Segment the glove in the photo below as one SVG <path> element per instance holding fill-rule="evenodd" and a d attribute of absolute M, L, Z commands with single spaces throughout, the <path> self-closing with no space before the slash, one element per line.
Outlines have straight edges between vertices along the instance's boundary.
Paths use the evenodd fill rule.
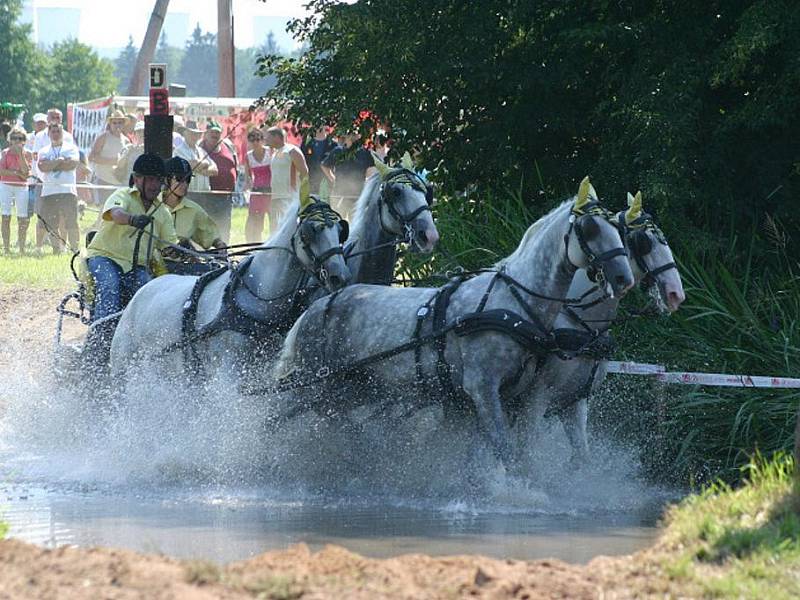
<path fill-rule="evenodd" d="M 129 225 L 139 229 L 143 229 L 149 225 L 153 220 L 152 216 L 141 214 L 143 215 L 132 215 L 129 219 Z"/>

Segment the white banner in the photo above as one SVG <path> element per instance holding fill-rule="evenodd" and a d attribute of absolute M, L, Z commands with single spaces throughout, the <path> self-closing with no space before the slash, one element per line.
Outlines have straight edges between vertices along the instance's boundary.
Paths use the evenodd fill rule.
<path fill-rule="evenodd" d="M 97 108 L 84 108 L 77 106 L 73 106 L 73 129 L 72 133 L 76 144 L 79 148 L 88 154 L 94 142 L 101 133 L 105 131 L 108 111 L 108 105 Z"/>
<path fill-rule="evenodd" d="M 765 376 L 692 372 L 668 372 L 663 365 L 630 362 L 608 361 L 606 370 L 610 373 L 653 376 L 661 382 L 675 384 L 732 387 L 795 389 L 800 389 L 800 378 L 794 378 L 775 376 Z"/>

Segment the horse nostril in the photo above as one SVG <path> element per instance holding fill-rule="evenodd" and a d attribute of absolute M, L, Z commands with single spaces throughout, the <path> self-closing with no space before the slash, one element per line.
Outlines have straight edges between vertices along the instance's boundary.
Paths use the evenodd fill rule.
<path fill-rule="evenodd" d="M 630 280 L 624 275 L 616 275 L 615 280 L 616 287 L 619 289 L 627 289 L 631 284 Z"/>
<path fill-rule="evenodd" d="M 417 235 L 418 239 L 421 243 L 426 244 L 428 240 L 428 237 L 426 231 L 422 230 L 423 231 L 419 231 Z"/>
<path fill-rule="evenodd" d="M 330 287 L 338 289 L 343 286 L 343 282 L 342 278 L 337 275 L 330 275 L 328 279 L 328 283 Z"/>

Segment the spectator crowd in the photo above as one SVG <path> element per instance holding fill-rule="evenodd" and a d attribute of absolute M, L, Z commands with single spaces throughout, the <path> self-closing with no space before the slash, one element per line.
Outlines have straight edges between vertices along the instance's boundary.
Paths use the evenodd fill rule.
<path fill-rule="evenodd" d="M 174 224 L 190 201 L 193 216 L 198 211 L 210 219 L 205 235 L 208 245 L 221 246 L 230 241 L 232 208 L 236 205 L 248 207 L 244 234 L 247 242 L 263 241 L 279 224 L 289 204 L 299 196 L 299 181 L 308 176 L 312 193 L 327 198 L 344 217 L 350 214 L 368 176 L 374 171 L 373 156 L 355 131 L 336 138 L 327 126 L 314 129 L 300 146 L 290 143 L 285 128 L 248 125 L 246 154 L 242 160 L 224 127 L 211 119 L 203 126 L 174 114 L 173 153 L 189 171 L 185 202 L 175 201 L 170 208 Z M 41 256 L 46 243 L 56 255 L 66 250 L 77 252 L 80 246 L 79 215 L 86 211 L 97 212 L 98 218 L 89 230 L 101 228 L 101 210 L 115 190 L 134 187 L 134 166 L 145 151 L 145 127 L 140 115 L 132 115 L 115 108 L 109 111 L 105 129 L 96 139 L 87 153 L 80 149 L 64 125 L 62 111 L 55 108 L 33 115 L 30 133 L 19 124 L 0 122 L 0 188 L 1 230 L 4 255 L 13 255 L 11 221 L 16 216 L 16 252 Z M 380 131 L 367 142 L 371 150 L 385 161 L 389 139 Z M 35 234 L 29 242 L 28 229 L 35 215 Z M 194 240 L 196 246 L 207 246 Z"/>

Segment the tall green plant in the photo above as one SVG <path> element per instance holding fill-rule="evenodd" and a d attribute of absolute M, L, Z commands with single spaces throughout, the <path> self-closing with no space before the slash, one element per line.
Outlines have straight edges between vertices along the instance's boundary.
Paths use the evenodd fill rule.
<path fill-rule="evenodd" d="M 776 260 L 777 268 L 765 269 L 751 250 L 758 236 L 754 231 L 749 250 L 740 253 L 732 246 L 727 253 L 714 252 L 704 255 L 687 246 L 677 252 L 688 300 L 671 319 L 627 324 L 621 333 L 621 357 L 664 363 L 675 370 L 737 373 L 755 375 L 800 376 L 800 283 L 795 264 L 784 255 Z M 609 420 L 600 426 L 642 446 L 644 459 L 653 471 L 667 470 L 678 479 L 724 477 L 730 480 L 739 478 L 740 468 L 756 450 L 768 455 L 792 449 L 795 419 L 800 401 L 800 390 L 752 389 L 703 387 L 655 386 L 646 382 L 613 382 L 594 408 Z"/>

